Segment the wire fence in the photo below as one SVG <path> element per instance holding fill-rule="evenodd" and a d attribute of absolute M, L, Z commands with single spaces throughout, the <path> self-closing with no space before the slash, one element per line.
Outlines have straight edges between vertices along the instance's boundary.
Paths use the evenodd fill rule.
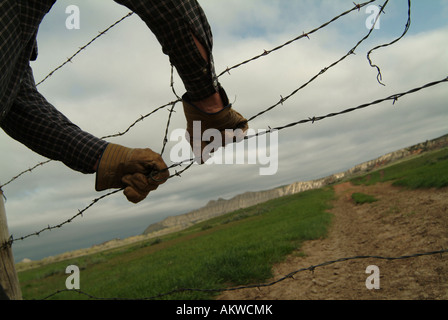
<path fill-rule="evenodd" d="M 448 82 L 448 77 L 434 81 L 415 88 L 356 106 L 336 112 L 318 116 L 315 115 L 280 126 L 274 127 L 250 136 L 247 136 L 243 139 L 250 139 L 260 135 L 293 127 L 307 123 L 315 123 L 325 119 L 343 115 L 390 101 L 394 104 L 402 97 Z M 288 279 L 293 278 L 295 274 L 305 271 L 312 271 L 317 268 L 332 264 L 351 260 L 372 258 L 386 260 L 400 260 L 447 253 L 447 249 L 398 257 L 364 256 L 358 256 L 330 261 L 297 270 L 271 283 L 216 289 L 193 289 L 189 288 L 177 289 L 153 297 L 141 298 L 147 300 L 161 298 L 178 293 L 190 291 L 215 292 L 231 291 L 250 288 L 268 287 Z M 323 68 L 306 82 L 285 96 L 280 95 L 280 101 L 266 108 L 248 119 L 249 122 L 283 105 L 286 101 L 320 77 L 351 56 L 356 54 L 358 47 L 370 37 L 374 30 L 376 25 L 388 4 L 390 0 L 386 0 L 383 4 L 379 6 L 380 10 L 372 26 L 364 37 L 359 40 L 348 52 L 334 62 Z M 345 11 L 318 27 L 303 33 L 269 50 L 265 50 L 260 54 L 227 68 L 218 75 L 218 77 L 231 73 L 230 71 L 272 54 L 277 51 L 299 40 L 308 39 L 314 34 L 330 25 L 336 21 L 377 1 L 371 0 L 360 4 L 353 3 L 353 7 Z M 161 154 L 165 151 L 171 121 L 175 106 L 182 100 L 175 91 L 173 77 L 174 69 L 172 66 L 170 86 L 175 97 L 173 101 L 157 107 L 145 115 L 141 115 L 123 131 L 102 137 L 104 139 L 122 136 L 128 133 L 138 124 L 161 110 L 168 109 L 169 113 L 167 121 Z M 96 204 L 106 198 L 124 190 L 118 189 L 93 199 L 91 203 L 68 219 L 56 225 L 46 227 L 27 235 L 15 238 L 11 235 L 8 241 L 2 244 L 0 248 L 11 247 L 16 241 L 22 241 L 34 236 L 38 236 L 43 232 L 60 228 L 79 217 Z M 58 71 L 84 51 L 102 36 L 131 16 L 134 12 L 130 12 L 101 32 L 60 65 L 53 70 L 36 85 L 38 86 L 49 79 Z M 374 64 L 371 57 L 373 51 L 395 44 L 406 35 L 411 25 L 411 0 L 408 0 L 407 22 L 402 35 L 389 43 L 378 46 L 370 50 L 367 54 L 367 59 L 371 67 L 376 69 L 378 83 L 382 85 L 382 76 L 380 67 Z M 191 158 L 171 165 L 167 169 L 177 169 L 169 178 L 179 177 L 194 164 L 195 159 Z M 0 186 L 0 190 L 12 183 L 24 175 L 31 172 L 47 164 L 53 160 L 47 160 L 19 173 Z M 119 299 L 117 298 L 106 298 L 96 297 L 79 290 L 74 290 L 91 299 Z M 57 291 L 43 299 L 47 299 L 67 291 L 74 291 L 66 289 Z"/>

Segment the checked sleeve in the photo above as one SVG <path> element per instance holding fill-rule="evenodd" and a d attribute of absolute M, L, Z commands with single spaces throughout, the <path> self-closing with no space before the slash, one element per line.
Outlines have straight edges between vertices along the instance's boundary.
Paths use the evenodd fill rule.
<path fill-rule="evenodd" d="M 108 143 L 82 130 L 77 126 L 71 122 L 39 93 L 36 88 L 31 68 L 29 67 L 26 72 L 25 76 L 22 80 L 20 89 L 16 97 L 10 110 L 0 125 L 6 133 L 14 139 L 22 143 L 35 152 L 50 159 L 57 160 L 62 162 L 73 170 L 88 174 L 94 172 L 94 166 L 106 147 Z"/>

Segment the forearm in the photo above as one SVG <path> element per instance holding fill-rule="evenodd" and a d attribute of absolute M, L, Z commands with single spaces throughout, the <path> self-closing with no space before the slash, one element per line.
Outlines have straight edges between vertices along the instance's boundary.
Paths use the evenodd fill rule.
<path fill-rule="evenodd" d="M 66 165 L 74 170 L 84 173 L 94 173 L 95 164 L 107 145 L 107 142 L 100 139 L 82 130 L 71 122 L 53 106 L 35 89 L 33 78 L 30 69 L 22 84 L 21 89 L 6 117 L 2 121 L 1 126 L 6 133 L 35 152 L 50 159 L 61 161 Z"/>

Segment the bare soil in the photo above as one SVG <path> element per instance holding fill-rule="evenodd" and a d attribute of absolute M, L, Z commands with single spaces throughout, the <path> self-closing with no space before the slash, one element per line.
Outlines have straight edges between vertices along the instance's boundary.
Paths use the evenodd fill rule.
<path fill-rule="evenodd" d="M 327 262 L 349 257 L 364 256 L 398 257 L 448 249 L 448 189 L 408 190 L 383 183 L 370 186 L 355 186 L 349 183 L 343 183 L 334 187 L 337 198 L 331 211 L 334 216 L 333 221 L 326 238 L 305 242 L 299 250 L 291 255 L 282 263 L 273 267 L 274 276 L 268 283 L 282 278 L 294 271 Z M 224 292 L 218 299 L 223 300 L 396 300 L 448 300 L 448 253 L 443 253 L 397 260 L 385 260 L 376 258 L 358 259 L 334 263 L 308 271 L 300 272 L 272 286 Z M 366 273 L 366 268 L 372 265 L 378 266 L 380 274 L 380 289 L 367 289 L 366 282 L 371 273 Z M 378 201 L 373 203 L 360 205 L 355 204 L 351 197 L 354 191 L 374 196 Z"/>

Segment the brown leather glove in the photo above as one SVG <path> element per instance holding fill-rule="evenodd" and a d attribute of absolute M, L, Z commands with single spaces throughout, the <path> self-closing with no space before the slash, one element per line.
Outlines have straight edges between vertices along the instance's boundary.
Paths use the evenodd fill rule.
<path fill-rule="evenodd" d="M 105 150 L 99 162 L 96 177 L 96 183 L 95 187 L 96 191 L 101 191 L 112 188 L 124 188 L 124 194 L 130 202 L 137 203 L 145 199 L 150 191 L 156 190 L 160 184 L 162 184 L 169 178 L 169 172 L 166 165 L 161 156 L 150 149 L 133 149 L 115 144 L 109 144 Z"/>
<path fill-rule="evenodd" d="M 187 123 L 187 136 L 197 162 L 201 164 L 207 161 L 210 156 L 209 152 L 215 151 L 220 147 L 224 146 L 230 142 L 239 142 L 244 138 L 249 127 L 248 122 L 242 115 L 233 109 L 223 88 L 220 88 L 220 94 L 223 102 L 226 107 L 217 113 L 210 114 L 201 110 L 188 100 L 186 94 L 182 99 L 184 112 Z M 220 133 L 220 138 L 216 141 L 203 141 L 203 134 L 208 129 L 217 129 Z M 194 131 L 194 122 L 200 122 L 200 136 Z M 226 129 L 232 129 L 227 132 Z M 208 145 L 208 149 L 204 150 Z"/>

